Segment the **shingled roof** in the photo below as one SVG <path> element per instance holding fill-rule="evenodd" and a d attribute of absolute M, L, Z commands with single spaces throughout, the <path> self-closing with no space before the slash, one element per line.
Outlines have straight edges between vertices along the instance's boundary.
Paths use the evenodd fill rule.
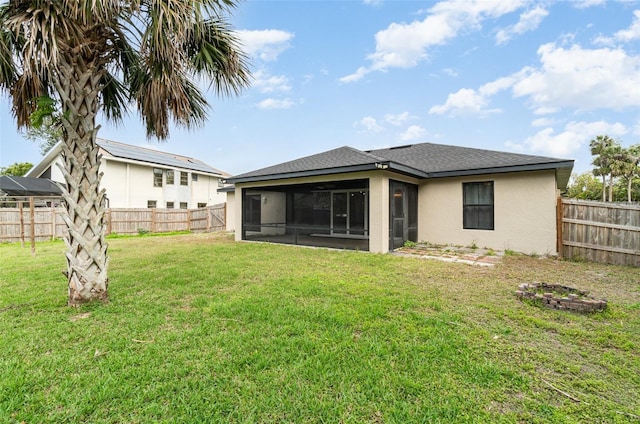
<path fill-rule="evenodd" d="M 546 157 L 430 143 L 417 144 L 365 151 L 361 151 L 350 147 L 343 147 L 235 176 L 227 180 L 234 183 L 264 181 L 279 179 L 322 175 L 380 169 L 384 169 L 422 179 L 497 173 L 555 169 L 558 177 L 558 187 L 564 189 L 568 182 L 573 165 L 573 160 Z"/>

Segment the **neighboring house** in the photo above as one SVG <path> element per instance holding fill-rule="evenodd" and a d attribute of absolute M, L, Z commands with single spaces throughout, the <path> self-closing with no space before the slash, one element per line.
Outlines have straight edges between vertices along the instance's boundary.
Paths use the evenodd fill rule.
<path fill-rule="evenodd" d="M 228 203 L 230 209 L 235 208 L 236 240 L 257 240 L 386 252 L 402 246 L 407 241 L 507 249 L 527 253 L 556 254 L 556 214 L 557 198 L 566 188 L 573 166 L 573 160 L 560 159 L 427 143 L 367 151 L 344 147 L 232 177 L 227 181 L 235 184 L 235 206 Z"/>
<path fill-rule="evenodd" d="M 229 175 L 204 163 L 198 159 L 102 139 L 96 139 L 97 144 L 100 148 L 101 160 L 100 171 L 104 174 L 101 181 L 101 187 L 105 189 L 109 208 L 176 208 L 191 209 L 226 202 L 226 194 L 217 190 L 223 186 L 223 180 Z M 62 147 L 60 143 L 50 150 L 40 163 L 36 164 L 26 175 L 32 177 L 47 178 L 64 184 L 64 177 L 58 165 L 65 166 L 61 155 Z"/>

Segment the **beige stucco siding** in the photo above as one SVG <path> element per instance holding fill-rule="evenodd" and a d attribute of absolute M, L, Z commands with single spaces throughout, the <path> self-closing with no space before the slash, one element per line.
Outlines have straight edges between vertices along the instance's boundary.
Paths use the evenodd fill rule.
<path fill-rule="evenodd" d="M 508 249 L 525 253 L 556 254 L 556 232 L 555 209 L 557 194 L 554 170 L 548 171 L 527 172 L 429 180 L 419 187 L 419 223 L 418 234 L 419 240 L 439 244 L 488 247 L 501 250 Z M 473 230 L 463 229 L 463 205 L 462 182 L 494 181 L 494 230 Z"/>
<path fill-rule="evenodd" d="M 226 230 L 232 232 L 236 230 L 236 215 L 235 210 L 239 208 L 236 201 L 235 190 L 230 192 L 226 192 L 226 216 L 225 220 L 226 224 Z"/>

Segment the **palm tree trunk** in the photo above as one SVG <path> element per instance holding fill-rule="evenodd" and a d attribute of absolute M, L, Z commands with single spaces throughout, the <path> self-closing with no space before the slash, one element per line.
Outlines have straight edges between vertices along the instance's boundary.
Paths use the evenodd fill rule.
<path fill-rule="evenodd" d="M 606 178 L 604 174 L 602 176 L 602 202 L 606 202 Z"/>
<path fill-rule="evenodd" d="M 96 127 L 95 118 L 99 108 L 100 73 L 93 69 L 91 60 L 86 60 L 82 54 L 75 54 L 58 63 L 58 74 L 55 83 L 62 99 L 63 147 L 64 167 L 60 167 L 64 175 L 67 185 L 63 192 L 67 212 L 64 217 L 68 230 L 65 239 L 67 250 L 68 303 L 73 306 L 95 300 L 108 302 L 108 270 L 107 245 L 105 238 L 105 192 L 100 190 L 100 182 L 102 175 L 99 171 L 100 161 L 99 149 L 95 141 L 99 127 Z"/>
<path fill-rule="evenodd" d="M 613 202 L 613 180 L 614 182 L 613 174 L 611 174 L 609 178 L 609 192 L 608 197 L 609 195 L 609 202 Z"/>
<path fill-rule="evenodd" d="M 631 203 L 632 201 L 632 185 L 633 177 L 631 174 L 628 179 L 627 194 L 628 202 Z"/>

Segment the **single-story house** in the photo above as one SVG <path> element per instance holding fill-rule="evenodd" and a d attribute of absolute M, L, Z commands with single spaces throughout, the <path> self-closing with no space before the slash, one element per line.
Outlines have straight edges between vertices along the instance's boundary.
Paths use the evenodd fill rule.
<path fill-rule="evenodd" d="M 349 147 L 343 147 L 231 177 L 227 181 L 235 185 L 235 193 L 228 197 L 228 209 L 233 212 L 237 240 L 253 240 L 387 252 L 404 245 L 407 241 L 506 249 L 527 253 L 556 254 L 556 213 L 557 199 L 566 188 L 574 164 L 571 160 L 428 143 L 364 151 Z"/>
<path fill-rule="evenodd" d="M 104 174 L 101 181 L 101 187 L 105 189 L 109 208 L 172 208 L 192 209 L 226 202 L 226 193 L 217 190 L 224 186 L 223 180 L 230 175 L 212 167 L 198 159 L 152 149 L 134 146 L 123 143 L 101 139 L 96 139 L 101 155 L 100 171 Z M 62 145 L 58 143 L 25 175 L 31 177 L 46 178 L 64 184 L 64 177 L 58 165 L 64 166 L 62 155 Z"/>

